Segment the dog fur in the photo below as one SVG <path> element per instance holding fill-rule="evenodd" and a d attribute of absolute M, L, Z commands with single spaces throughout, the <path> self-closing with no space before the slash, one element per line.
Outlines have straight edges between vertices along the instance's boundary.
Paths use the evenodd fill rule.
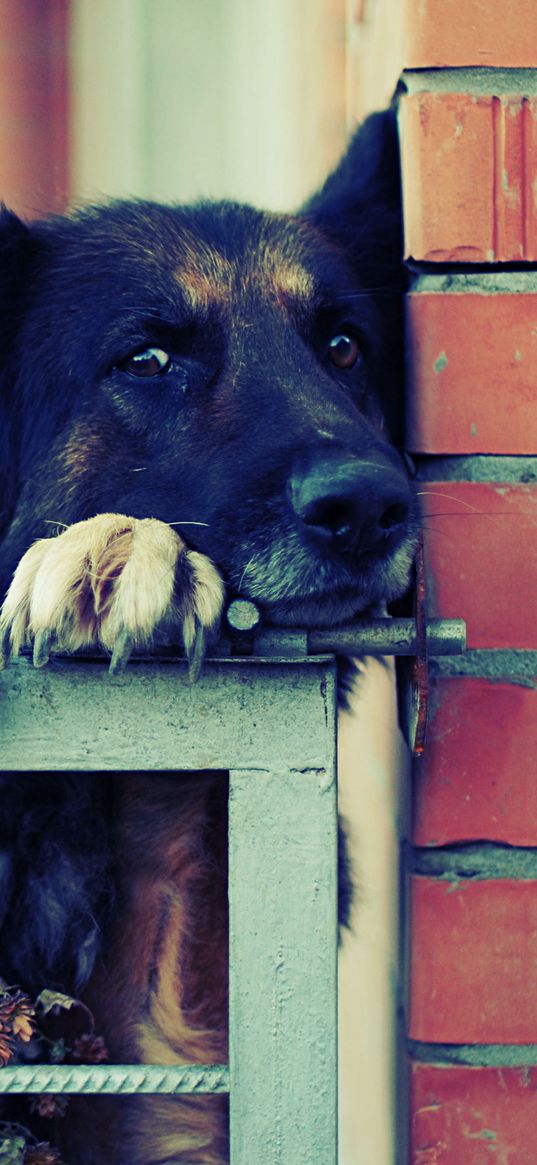
<path fill-rule="evenodd" d="M 167 207 L 144 202 L 116 202 L 25 226 L 6 209 L 0 221 L 0 301 L 2 524 L 0 571 L 5 598 L 0 624 L 3 663 L 25 648 L 42 667 L 51 652 L 101 646 L 121 668 L 133 648 L 151 646 L 157 634 L 181 640 L 195 675 L 228 595 L 250 596 L 273 624 L 308 626 L 335 625 L 398 598 L 408 587 L 418 530 L 416 505 L 399 452 L 403 379 L 401 227 L 395 117 L 391 111 L 368 119 L 320 193 L 297 215 L 268 214 L 230 203 Z M 92 1008 L 115 1061 L 220 1063 L 226 1057 L 226 775 L 116 774 L 0 775 L 4 812 L 0 835 L 0 975 L 31 991 L 50 985 L 79 993 Z M 226 1108 L 219 1098 L 74 1099 L 59 1131 L 69 1165 L 223 1165 L 227 1159 Z"/>

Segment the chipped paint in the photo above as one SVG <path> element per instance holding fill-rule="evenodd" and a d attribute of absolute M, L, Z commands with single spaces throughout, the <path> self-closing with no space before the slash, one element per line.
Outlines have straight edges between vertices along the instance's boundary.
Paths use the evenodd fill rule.
<path fill-rule="evenodd" d="M 477 428 L 476 423 L 472 420 L 470 427 L 470 434 L 473 438 L 477 437 Z"/>
<path fill-rule="evenodd" d="M 448 358 L 445 350 L 442 350 L 437 357 L 433 363 L 433 367 L 436 374 L 441 373 L 448 364 Z"/>
<path fill-rule="evenodd" d="M 484 1128 L 474 1132 L 467 1130 L 466 1129 L 464 1134 L 467 1139 L 472 1140 L 483 1140 L 491 1142 L 497 1140 L 497 1133 L 487 1128 Z"/>

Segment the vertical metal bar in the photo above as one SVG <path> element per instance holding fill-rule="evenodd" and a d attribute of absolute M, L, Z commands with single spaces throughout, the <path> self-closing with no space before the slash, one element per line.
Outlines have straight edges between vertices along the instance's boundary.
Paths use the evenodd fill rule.
<path fill-rule="evenodd" d="M 331 768 L 302 771 L 235 771 L 230 774 L 230 1081 L 231 1165 L 248 1165 L 261 1160 L 267 1165 L 337 1165 L 337 1049 L 336 1045 L 337 845 L 336 764 Z M 308 733 L 307 724 L 297 715 L 297 732 Z"/>

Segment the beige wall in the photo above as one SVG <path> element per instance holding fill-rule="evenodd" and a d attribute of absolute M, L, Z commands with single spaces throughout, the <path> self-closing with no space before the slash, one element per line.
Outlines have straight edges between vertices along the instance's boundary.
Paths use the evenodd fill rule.
<path fill-rule="evenodd" d="M 350 127 L 371 112 L 389 104 L 397 84 L 403 66 L 404 48 L 405 0 L 347 0 L 347 104 Z"/>
<path fill-rule="evenodd" d="M 345 138 L 345 35 L 344 0 L 270 0 L 269 4 L 256 0 L 75 0 L 72 34 L 73 93 L 72 187 L 75 198 L 95 198 L 105 194 L 146 196 L 164 200 L 188 200 L 200 197 L 231 197 L 279 209 L 294 207 L 319 183 L 343 150 Z"/>
<path fill-rule="evenodd" d="M 408 754 L 397 727 L 397 715 L 393 667 L 377 660 L 369 660 L 356 686 L 350 714 L 340 716 L 339 751 L 339 808 L 348 823 L 356 884 L 351 932 L 342 945 L 339 962 L 340 1165 L 392 1165 L 403 1160 L 397 1140 L 397 1012 L 401 994 L 399 926 L 399 842 L 407 811 Z"/>

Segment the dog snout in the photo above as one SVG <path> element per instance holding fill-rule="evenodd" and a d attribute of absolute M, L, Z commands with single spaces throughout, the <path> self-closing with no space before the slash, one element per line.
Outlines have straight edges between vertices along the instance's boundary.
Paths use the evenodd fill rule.
<path fill-rule="evenodd" d="M 411 509 L 411 489 L 403 469 L 398 467 L 388 456 L 378 452 L 362 458 L 342 451 L 331 455 L 312 452 L 299 455 L 295 460 L 287 484 L 288 496 L 294 513 L 308 533 L 329 550 L 345 554 L 390 549 L 402 539 L 406 531 Z"/>

